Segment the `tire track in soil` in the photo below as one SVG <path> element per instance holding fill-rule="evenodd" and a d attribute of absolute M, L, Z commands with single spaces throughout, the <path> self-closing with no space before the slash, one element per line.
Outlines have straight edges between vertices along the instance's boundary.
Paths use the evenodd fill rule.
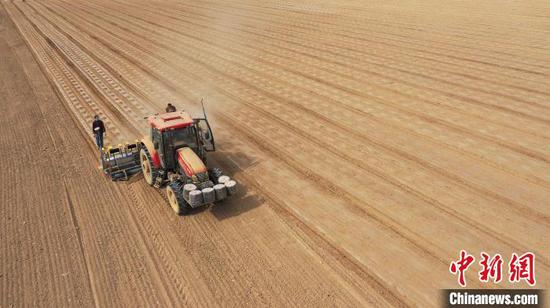
<path fill-rule="evenodd" d="M 304 242 L 311 249 L 325 261 L 330 266 L 337 272 L 352 271 L 362 279 L 367 282 L 368 287 L 375 289 L 377 293 L 381 295 L 386 302 L 392 306 L 402 306 L 407 302 L 404 298 L 393 292 L 390 289 L 384 282 L 363 266 L 350 254 L 337 248 L 335 244 L 327 240 L 319 231 L 302 221 L 292 210 L 292 208 L 281 202 L 280 198 L 266 189 L 245 172 L 241 172 L 236 179 L 259 192 L 261 196 L 267 199 L 271 207 L 281 220 L 284 223 L 296 233 Z M 217 164 L 221 166 L 224 170 L 229 170 L 229 174 L 236 174 L 242 170 L 235 162 L 220 159 L 216 159 Z M 348 282 L 353 285 L 358 292 L 363 290 L 356 281 Z M 341 267 L 337 266 L 341 263 Z M 377 302 L 372 299 L 370 301 Z"/>
<path fill-rule="evenodd" d="M 81 240 L 81 236 L 79 231 L 80 227 L 78 223 L 76 221 L 75 223 L 76 224 L 75 226 L 77 229 L 78 234 L 79 232 L 79 236 L 80 242 Z M 71 206 L 71 215 L 72 214 L 74 218 L 76 214 L 74 214 L 74 210 Z M 67 199 L 70 204 L 71 205 L 72 205 L 72 200 L 69 196 Z M 87 129 L 86 131 L 83 131 L 83 135 L 88 135 Z M 125 125 L 121 125 L 120 123 L 116 124 L 120 127 L 125 127 Z M 68 193 L 67 189 L 67 184 L 65 184 L 65 192 Z M 97 296 L 93 296 L 96 300 L 96 306 L 98 305 L 97 302 Z M 92 145 L 89 147 L 92 149 L 94 149 L 94 147 Z M 91 145 L 91 141 L 90 139 L 86 139 L 90 142 Z M 79 243 L 81 243 L 81 249 L 82 247 L 82 242 Z M 92 281 L 91 277 L 89 280 Z M 63 97 L 61 94 L 60 97 Z M 80 126 L 78 122 L 77 125 L 79 125 Z M 68 111 L 71 112 L 71 110 Z"/>
<path fill-rule="evenodd" d="M 233 127 L 233 129 L 238 129 L 234 124 L 228 124 L 234 122 L 232 118 L 223 117 L 225 121 L 225 124 L 229 125 Z M 312 177 L 312 173 L 310 170 L 306 169 L 301 169 L 299 168 L 300 173 L 304 174 L 308 177 L 310 178 Z M 275 156 L 279 157 L 278 158 L 290 165 L 289 160 L 284 159 L 282 158 L 288 155 L 282 155 L 280 154 Z M 337 190 L 336 195 L 341 196 L 342 196 L 342 194 L 348 195 L 342 191 L 338 191 Z M 258 137 L 253 139 L 257 140 L 256 141 L 257 145 L 259 145 L 258 139 L 259 140 L 261 140 L 261 137 Z M 331 186 L 328 186 L 324 188 L 328 188 L 330 190 L 334 190 L 335 188 Z M 300 164 L 292 164 L 295 168 Z M 216 116 L 220 117 L 220 113 L 215 113 Z M 270 151 L 270 152 L 273 156 L 276 152 Z M 349 197 L 345 199 L 348 201 L 353 197 Z M 135 91 L 139 91 L 139 89 L 134 89 Z M 200 78 L 199 76 L 195 76 L 196 78 Z M 320 181 L 319 177 L 316 181 Z M 252 136 L 248 134 L 246 134 L 250 137 Z M 354 198 L 353 199 L 357 201 L 357 200 L 358 199 Z M 240 129 L 239 129 L 242 132 L 244 131 Z M 142 94 L 145 95 L 147 94 Z"/>
<path fill-rule="evenodd" d="M 86 256 L 81 233 L 80 232 L 80 226 L 78 222 L 78 219 L 75 213 L 74 207 L 68 191 L 67 184 L 64 180 L 63 184 L 67 206 L 69 209 L 71 215 L 71 219 L 76 233 L 80 251 L 82 258 L 84 261 L 84 265 L 86 269 L 86 272 L 89 284 L 89 287 L 92 292 L 93 296 L 93 303 L 95 307 L 99 307 L 99 302 L 98 298 L 97 291 L 94 286 L 93 277 L 88 260 Z"/>
<path fill-rule="evenodd" d="M 514 174 L 517 175 L 519 174 Z M 520 174 L 520 176 L 521 176 L 521 175 Z M 527 177 L 527 179 L 528 179 L 528 178 Z"/>
<path fill-rule="evenodd" d="M 0 90 L 3 132 L 0 136 L 1 149 L 12 149 L 16 145 L 17 151 L 3 152 L 3 157 L 11 163 L 5 165 L 0 177 L 4 188 L 0 193 L 0 212 L 3 219 L 0 271 L 0 306 L 27 305 L 38 305 L 38 298 L 56 305 L 71 303 L 76 304 L 92 304 L 93 299 L 86 287 L 86 269 L 80 264 L 78 255 L 72 258 L 66 254 L 58 256 L 57 251 L 78 251 L 78 245 L 74 239 L 74 229 L 70 227 L 70 215 L 64 211 L 62 207 L 54 207 L 53 204 L 63 204 L 62 192 L 64 188 L 56 182 L 57 173 L 50 172 L 58 165 L 54 157 L 59 148 L 47 120 L 47 107 L 35 101 L 50 99 L 50 93 L 42 93 L 44 85 L 49 86 L 36 66 L 29 65 L 26 61 L 33 58 L 24 47 L 24 42 L 17 34 L 17 29 L 8 17 L 4 3 L 0 3 L 0 48 L 2 56 L 0 62 L 1 75 L 11 77 L 0 79 Z M 57 285 L 48 284 L 53 280 L 60 281 Z M 64 271 L 71 267 L 71 275 Z M 36 77 L 32 81 L 29 76 Z"/>
<path fill-rule="evenodd" d="M 431 204 L 432 203 L 435 201 L 433 199 L 429 200 L 431 199 L 426 199 L 426 197 L 421 195 L 420 195 L 424 200 L 428 200 Z M 349 159 L 351 158 L 347 157 L 345 158 Z M 403 187 L 401 184 L 400 187 Z"/>
<path fill-rule="evenodd" d="M 504 167 L 498 165 L 496 167 L 506 171 L 507 170 L 502 168 Z M 512 163 L 510 164 L 506 164 L 509 166 L 513 166 L 514 164 Z M 481 158 L 484 159 L 485 162 L 487 162 L 487 159 L 483 157 Z M 423 136 L 424 138 L 428 138 L 424 135 L 420 135 Z M 528 180 L 529 180 L 529 177 L 525 178 Z M 492 163 L 493 166 L 496 164 Z M 353 110 L 356 112 L 357 112 L 357 110 Z M 462 150 L 461 150 L 462 152 L 464 151 Z M 491 163 L 490 161 L 489 163 Z"/>
<path fill-rule="evenodd" d="M 199 6 L 195 3 L 194 5 L 190 4 L 182 7 L 180 4 L 168 3 L 162 3 L 165 4 L 161 7 L 157 3 L 155 6 L 162 10 L 165 7 L 169 7 L 173 9 L 167 13 L 173 13 L 174 11 L 181 12 L 186 12 L 191 7 L 193 11 L 193 17 L 200 16 L 206 17 L 203 12 L 210 12 L 214 11 L 218 14 L 237 14 L 229 16 L 238 16 L 242 23 L 242 18 L 248 18 L 253 20 L 257 20 L 261 22 L 275 22 L 282 23 L 292 29 L 291 33 L 304 33 L 310 36 L 315 33 L 318 28 L 323 26 L 307 20 L 305 19 L 316 17 L 312 15 L 306 15 L 306 18 L 292 19 L 288 18 L 288 15 L 283 16 L 279 16 L 275 14 L 269 14 L 270 17 L 263 19 L 258 18 L 258 13 L 262 14 L 266 13 L 251 9 L 244 10 L 233 7 L 235 10 L 228 9 L 222 10 L 217 10 L 210 7 Z M 364 46 L 369 48 L 357 49 L 365 55 L 370 53 L 368 51 L 373 49 L 375 44 L 380 44 L 380 37 L 377 36 L 378 40 L 368 40 L 369 44 Z M 325 42 L 330 44 L 336 41 L 340 43 L 349 43 L 344 41 L 342 36 L 331 32 L 332 36 Z M 349 47 L 354 48 L 361 45 L 360 38 L 350 37 L 349 40 L 354 42 L 355 45 Z M 175 19 L 183 16 L 181 15 L 171 15 Z M 201 14 L 199 14 L 195 8 L 202 9 Z M 332 45 L 333 46 L 342 48 L 342 44 Z M 244 15 L 249 12 L 254 12 L 254 15 Z M 398 50 L 391 50 L 392 53 L 401 52 Z M 310 32 L 299 31 L 303 29 Z M 407 55 L 409 54 L 399 53 L 402 55 Z M 282 28 L 277 27 L 277 31 Z M 373 29 L 369 26 L 369 30 Z M 488 81 L 494 82 L 492 79 Z M 527 91 L 531 91 L 531 89 L 527 89 Z M 493 50 L 493 52 L 499 52 L 497 51 Z M 345 20 L 341 21 L 345 23 Z M 384 34 L 390 34 L 389 32 Z M 306 39 L 309 36 L 305 36 Z M 409 46 L 403 46 L 406 48 Z M 376 55 L 379 57 L 382 55 Z M 401 63 L 407 63 L 406 61 Z M 453 73 L 455 72 L 451 71 L 449 72 Z M 147 3 L 149 8 L 149 3 Z M 222 4 L 226 5 L 227 3 Z"/>
<path fill-rule="evenodd" d="M 222 124 L 226 127 L 231 127 L 235 130 L 241 130 L 240 132 L 241 136 L 246 136 L 248 133 L 249 139 L 252 138 L 256 140 L 258 147 L 263 147 L 264 152 L 276 153 L 272 156 L 277 158 L 278 161 L 284 162 L 286 166 L 289 166 L 296 172 L 300 173 L 300 170 L 296 167 L 301 167 L 302 162 L 298 161 L 295 162 L 295 166 L 291 166 L 288 161 L 283 159 L 290 153 L 284 153 L 284 151 L 277 152 L 275 147 L 272 145 L 267 146 L 260 141 L 265 139 L 265 137 L 260 135 L 250 137 L 251 135 L 256 133 L 252 130 L 246 130 L 245 128 L 232 123 L 232 118 L 227 116 L 221 120 Z M 341 191 L 334 191 L 334 187 L 330 186 L 333 184 L 326 184 L 329 186 L 322 186 L 330 191 L 332 188 L 331 194 L 337 198 L 342 199 Z M 312 178 L 311 169 L 305 168 L 302 167 L 302 175 L 306 178 Z M 313 174 L 313 181 L 320 179 L 314 177 L 319 175 L 317 174 Z M 189 95 L 193 92 L 186 92 L 189 90 L 185 90 L 185 95 Z M 333 257 L 337 257 L 340 255 L 346 255 L 340 251 L 338 256 L 336 255 Z M 361 199 L 357 199 L 358 203 L 363 201 Z M 275 118 L 270 118 L 270 120 L 275 121 Z M 216 114 L 217 117 L 220 117 L 220 114 Z M 384 221 L 380 222 L 383 226 Z M 303 135 L 300 137 L 309 137 Z M 213 227 L 207 225 L 204 227 Z M 151 105 L 155 103 L 147 103 Z M 336 150 L 335 154 L 339 154 Z M 445 261 L 441 262 L 445 264 Z M 344 200 L 349 200 L 344 198 Z"/>
<path fill-rule="evenodd" d="M 146 128 L 142 121 L 144 115 L 152 114 L 154 110 L 148 109 L 146 105 L 142 104 L 125 89 L 114 83 L 115 78 L 109 74 L 101 67 L 91 61 L 89 56 L 80 50 L 69 41 L 63 41 L 62 36 L 51 26 L 42 22 L 34 13 L 27 10 L 25 6 L 18 6 L 18 8 L 24 10 L 26 14 L 32 14 L 28 18 L 36 23 L 35 28 L 44 37 L 51 40 L 55 38 L 54 46 L 64 58 L 67 63 L 72 63 L 83 80 L 86 80 L 88 85 L 100 95 L 104 97 L 103 101 L 109 101 L 112 103 L 103 105 L 111 110 L 114 106 L 118 120 L 130 123 L 129 127 L 133 127 L 138 130 Z M 51 32 L 51 36 L 46 34 Z M 128 127 L 127 125 L 120 127 Z"/>
<path fill-rule="evenodd" d="M 17 24 L 21 33 L 29 33 L 30 37 L 24 36 L 29 46 L 34 47 L 33 51 L 41 64 L 46 75 L 50 76 L 53 85 L 57 92 L 65 101 L 69 102 L 68 106 L 71 112 L 75 114 L 78 121 L 79 126 L 85 135 L 91 136 L 91 131 L 82 129 L 87 126 L 92 120 L 94 114 L 100 115 L 104 120 L 106 126 L 115 137 L 114 140 L 120 139 L 121 134 L 126 133 L 125 126 L 112 124 L 114 116 L 106 110 L 99 108 L 95 102 L 100 101 L 92 92 L 89 88 L 82 86 L 81 80 L 70 73 L 72 69 L 55 54 L 44 52 L 52 45 L 51 41 L 37 38 L 35 30 L 30 28 L 31 24 Z M 38 45 L 29 43 L 32 38 L 40 40 Z M 19 14 L 20 11 L 10 10 L 11 14 Z M 21 20 L 18 15 L 16 19 Z"/>
<path fill-rule="evenodd" d="M 350 57 L 350 53 L 344 54 L 346 55 L 334 51 L 330 51 L 326 49 L 328 45 L 335 48 L 342 48 L 341 45 L 334 45 L 326 42 L 322 45 L 312 45 L 308 40 L 303 38 L 300 40 L 284 40 L 278 37 L 268 36 L 263 33 L 259 33 L 253 29 L 249 31 L 236 27 L 228 26 L 228 27 L 254 35 L 282 41 L 286 43 L 291 43 L 294 45 L 299 45 L 304 47 L 308 50 L 323 50 L 329 54 L 329 58 L 324 58 L 323 61 L 330 63 L 334 61 L 333 58 L 343 56 Z M 520 111 L 504 107 L 500 104 L 491 104 L 469 97 L 458 95 L 451 92 L 444 92 L 445 96 L 455 97 L 459 97 L 464 100 L 481 104 L 494 109 L 510 112 L 517 115 L 526 116 L 533 120 L 541 121 L 541 123 L 548 123 L 548 120 L 537 118 L 542 113 L 525 114 L 523 109 L 519 107 Z M 367 53 L 360 49 L 355 49 L 354 52 L 356 53 L 360 52 L 358 56 L 353 57 L 354 61 L 356 62 L 354 68 L 357 68 L 357 64 L 365 61 L 365 56 Z M 411 71 L 406 71 L 398 67 L 396 71 L 401 71 L 407 73 L 433 79 L 433 75 L 417 74 L 418 69 Z M 431 90 L 431 91 L 442 92 L 442 90 L 432 87 L 426 87 L 425 82 L 424 85 L 416 83 L 414 86 L 421 87 Z M 173 15 L 163 15 L 170 18 L 189 23 L 190 21 L 179 18 L 173 17 Z M 373 64 L 383 67 L 392 67 L 385 62 L 384 64 L 374 63 Z M 382 75 L 386 78 L 395 79 L 395 78 L 390 75 Z M 281 48 L 280 44 L 275 46 L 274 48 Z M 134 5 L 127 2 L 125 6 Z M 379 74 L 370 71 L 366 71 L 372 74 Z M 405 81 L 398 79 L 396 80 L 402 83 Z M 158 10 L 153 13 L 158 14 Z M 193 13 L 193 17 L 198 14 Z M 292 34 L 297 31 L 292 30 Z M 342 64 L 340 61 L 335 63 Z M 478 91 L 483 89 L 476 88 Z M 288 35 L 286 31 L 284 35 Z M 352 51 L 348 49 L 347 51 Z"/>
<path fill-rule="evenodd" d="M 376 40 L 348 35 L 341 33 L 337 33 L 329 32 L 334 35 L 332 41 L 343 41 L 342 37 L 349 40 L 357 40 L 365 42 L 369 44 L 382 44 L 388 47 L 392 48 L 417 51 L 426 53 L 432 55 L 438 55 L 444 57 L 450 57 L 448 53 L 438 53 L 431 51 L 432 48 L 425 49 L 415 48 L 411 47 L 412 43 L 389 38 L 390 41 L 397 41 L 397 43 L 387 43 L 388 38 L 383 36 L 375 36 Z M 303 18 L 293 19 L 289 19 L 286 12 L 284 16 L 273 15 L 269 18 L 264 19 L 260 18 L 255 14 L 247 17 L 254 20 L 260 21 L 279 22 L 283 21 L 295 28 L 295 31 L 305 30 L 314 31 L 320 27 L 326 28 L 324 24 L 307 24 Z M 205 9 L 209 11 L 224 14 L 228 14 L 229 12 L 238 13 L 236 16 L 242 17 L 243 15 L 249 11 L 239 9 L 233 10 L 215 8 L 211 6 L 197 6 L 197 4 L 189 4 L 184 7 L 180 4 L 174 3 L 161 2 L 162 5 L 157 4 L 157 7 L 164 7 L 168 6 L 172 7 L 177 6 L 181 8 L 194 8 Z M 518 71 L 523 71 L 532 75 L 542 75 L 542 72 L 528 71 L 523 68 L 514 68 L 506 67 L 513 70 L 517 73 Z M 511 58 L 516 61 L 518 60 L 517 56 Z M 349 28 L 344 28 L 343 31 L 349 31 Z M 274 19 L 273 16 L 280 17 L 280 19 Z M 479 57 L 480 55 L 473 54 L 474 57 Z M 445 43 L 450 40 L 447 36 Z M 372 27 L 369 27 L 368 31 L 372 31 Z M 492 50 L 493 54 L 499 51 Z M 491 64 L 498 67 L 495 63 L 487 63 Z M 308 14 L 309 18 L 314 15 Z M 415 38 L 407 37 L 409 39 L 413 39 Z M 400 45 L 395 45 L 395 44 L 403 43 Z M 462 59 L 464 61 L 471 59 Z M 126 5 L 131 3 L 125 2 Z M 215 4 L 219 6 L 219 2 Z M 418 45 L 422 47 L 426 45 Z M 495 59 L 499 61 L 503 59 Z M 345 20 L 340 21 L 345 23 Z M 384 33 L 387 35 L 391 33 Z M 392 52 L 396 52 L 394 49 Z"/>
<path fill-rule="evenodd" d="M 308 12 L 302 12 L 295 10 L 291 10 L 284 15 L 284 17 L 293 16 L 298 17 L 294 20 L 309 25 L 321 26 L 324 28 L 328 25 L 332 29 L 343 30 L 349 33 L 358 34 L 364 34 L 364 32 L 354 32 L 349 29 L 357 29 L 374 32 L 372 28 L 381 27 L 395 27 L 395 24 L 386 23 L 380 19 L 368 24 L 366 28 L 358 21 L 370 21 L 371 19 L 365 18 L 365 14 L 353 16 L 349 14 L 345 15 L 346 19 L 338 20 L 340 23 L 327 21 L 327 19 L 321 20 L 319 15 Z M 244 4 L 242 2 L 226 1 L 222 3 L 206 1 L 201 2 L 208 6 L 197 6 L 197 0 L 194 5 L 190 4 L 189 7 L 209 8 L 208 5 L 223 6 L 228 7 L 240 12 L 252 12 L 259 14 L 267 15 L 271 17 L 281 17 L 281 7 L 269 7 L 269 3 L 263 6 Z M 408 27 L 398 27 L 399 35 L 392 32 L 375 32 L 380 34 L 397 36 L 402 38 L 415 39 L 415 37 L 410 35 L 406 36 L 407 31 L 413 32 L 418 34 L 419 29 Z M 513 41 L 507 40 L 500 42 L 505 44 L 507 50 L 494 50 L 495 45 L 488 45 L 493 49 L 483 50 L 483 51 L 517 57 L 518 54 L 507 53 L 513 45 Z M 452 45 L 448 43 L 458 38 L 462 39 L 471 37 L 463 37 L 464 33 L 459 32 L 449 40 L 448 31 L 441 36 L 446 41 L 434 41 L 440 43 Z M 459 47 L 480 51 L 480 48 L 473 48 L 467 45 L 459 45 Z M 525 58 L 531 60 L 543 61 L 547 59 L 541 53 L 541 58 L 533 59 Z M 475 41 L 480 47 L 486 42 L 492 42 L 488 40 L 484 40 L 480 42 Z M 159 4 L 170 5 L 171 3 L 164 1 L 155 1 Z M 431 35 L 437 33 L 434 28 L 429 29 Z M 474 37 L 478 37 L 484 33 L 475 32 Z M 517 45 L 517 47 L 531 47 L 524 45 Z M 518 52 L 524 52 L 527 50 L 522 50 Z M 182 5 L 177 3 L 173 5 Z M 267 13 L 268 10 L 273 13 Z M 347 27 L 340 29 L 343 26 Z"/>

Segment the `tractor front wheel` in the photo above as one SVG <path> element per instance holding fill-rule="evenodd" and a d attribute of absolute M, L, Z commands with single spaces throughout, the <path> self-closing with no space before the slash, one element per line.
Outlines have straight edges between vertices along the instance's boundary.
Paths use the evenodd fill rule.
<path fill-rule="evenodd" d="M 140 161 L 142 172 L 146 182 L 150 185 L 154 185 L 154 182 L 158 174 L 157 170 L 156 169 L 152 164 L 151 156 L 150 155 L 146 148 L 142 148 L 140 152 Z"/>
<path fill-rule="evenodd" d="M 176 214 L 180 215 L 189 213 L 190 208 L 186 202 L 183 197 L 183 193 L 182 184 L 178 182 L 171 182 L 166 188 L 167 197 L 170 205 Z"/>

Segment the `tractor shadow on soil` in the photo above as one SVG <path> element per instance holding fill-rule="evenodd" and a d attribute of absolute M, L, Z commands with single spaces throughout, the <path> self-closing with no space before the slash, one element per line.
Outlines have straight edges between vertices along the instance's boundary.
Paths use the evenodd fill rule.
<path fill-rule="evenodd" d="M 218 220 L 222 220 L 240 215 L 261 205 L 266 201 L 255 193 L 248 190 L 246 183 L 240 182 L 243 177 L 237 176 L 241 173 L 257 164 L 258 160 L 241 152 L 236 152 L 225 151 L 218 152 L 211 156 L 212 167 L 220 167 L 227 175 L 238 180 L 238 190 L 236 194 L 222 201 L 209 206 L 204 206 L 193 209 L 185 215 L 197 215 L 209 209 Z M 132 185 L 144 181 L 143 174 L 138 173 L 121 182 L 127 185 Z M 159 189 L 159 193 L 165 195 L 164 189 Z"/>
<path fill-rule="evenodd" d="M 265 201 L 264 199 L 257 195 L 249 192 L 245 185 L 241 185 L 237 193 L 224 201 L 219 203 L 214 204 L 211 208 L 211 212 L 218 220 L 222 220 L 236 216 L 251 210 L 263 204 Z"/>
<path fill-rule="evenodd" d="M 236 194 L 227 199 L 222 202 L 214 204 L 211 208 L 211 211 L 217 219 L 221 220 L 236 216 L 251 210 L 263 204 L 265 200 L 247 189 L 246 183 L 241 182 L 238 180 L 244 178 L 237 175 L 244 172 L 248 169 L 253 167 L 258 163 L 257 159 L 242 152 L 223 151 L 213 155 L 212 160 L 215 166 L 222 168 L 223 172 L 233 178 L 237 179 L 238 183 L 238 190 Z"/>

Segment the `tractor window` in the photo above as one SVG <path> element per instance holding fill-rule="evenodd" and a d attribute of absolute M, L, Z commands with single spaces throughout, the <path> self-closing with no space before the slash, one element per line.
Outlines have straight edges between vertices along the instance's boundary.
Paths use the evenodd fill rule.
<path fill-rule="evenodd" d="M 195 148 L 197 147 L 196 140 L 196 135 L 194 127 L 190 126 L 190 127 L 183 128 L 175 130 L 167 131 L 164 133 L 166 142 L 171 142 L 172 146 L 176 149 L 186 146 L 188 147 Z"/>

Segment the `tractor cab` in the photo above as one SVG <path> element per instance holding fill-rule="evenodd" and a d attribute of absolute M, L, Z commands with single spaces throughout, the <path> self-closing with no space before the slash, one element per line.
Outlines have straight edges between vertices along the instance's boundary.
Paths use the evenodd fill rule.
<path fill-rule="evenodd" d="M 185 111 L 178 111 L 169 113 L 155 115 L 148 117 L 148 122 L 151 128 L 151 140 L 153 145 L 154 151 L 158 153 L 159 162 L 163 170 L 171 171 L 175 170 L 178 164 L 177 163 L 176 151 L 187 146 L 191 149 L 204 161 L 206 160 L 206 152 L 215 151 L 215 144 L 210 126 L 206 118 L 193 119 Z"/>

